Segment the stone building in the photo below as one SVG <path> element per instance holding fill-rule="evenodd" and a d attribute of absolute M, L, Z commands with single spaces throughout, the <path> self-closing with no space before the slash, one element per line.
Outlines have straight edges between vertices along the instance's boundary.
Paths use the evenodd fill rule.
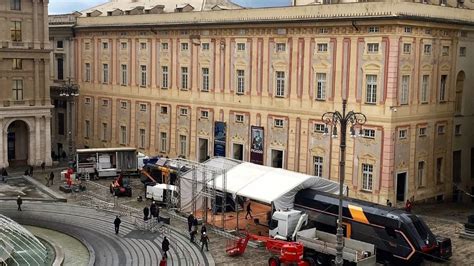
<path fill-rule="evenodd" d="M 49 90 L 49 51 L 50 53 L 48 26 L 48 0 L 12 0 L 10 1 L 0 1 L 0 127 L 1 131 L 0 138 L 0 167 L 25 164 L 34 165 L 39 165 L 43 162 L 51 166 L 51 143 L 50 134 L 51 106 Z"/>
<path fill-rule="evenodd" d="M 315 4 L 311 1 L 293 1 L 297 6 L 261 9 L 243 9 L 224 1 L 191 1 L 185 6 L 170 1 L 132 1 L 116 0 L 83 12 L 77 21 L 75 41 L 78 83 L 80 87 L 77 146 L 96 147 L 134 146 L 145 153 L 184 157 L 201 161 L 211 155 L 222 155 L 246 161 L 260 161 L 264 164 L 338 180 L 339 137 L 326 136 L 321 116 L 326 111 L 340 110 L 343 98 L 348 100 L 348 109 L 364 113 L 369 121 L 361 128 L 357 128 L 357 137 L 348 139 L 345 183 L 349 186 L 351 196 L 384 204 L 387 199 L 400 204 L 412 196 L 416 200 L 443 199 L 453 194 L 453 174 L 459 166 L 463 189 L 473 186 L 472 151 L 474 145 L 472 89 L 473 80 L 472 61 L 467 59 L 473 48 L 474 28 L 473 11 L 467 7 L 450 7 L 450 1 L 441 5 L 396 1 L 331 4 Z M 262 144 L 252 144 L 262 137 Z"/>
<path fill-rule="evenodd" d="M 52 82 L 50 92 L 52 102 L 54 106 L 52 111 L 51 136 L 52 150 L 53 160 L 65 159 L 64 155 L 68 156 L 74 153 L 75 148 L 76 128 L 76 112 L 75 101 L 77 96 L 70 94 L 64 96 L 64 87 L 70 84 L 75 84 L 77 81 L 75 77 L 75 68 L 74 43 L 73 39 L 74 35 L 74 27 L 76 20 L 76 14 L 65 14 L 61 15 L 49 15 L 49 28 L 50 40 L 53 50 L 50 55 L 51 68 L 50 69 L 50 78 Z"/>

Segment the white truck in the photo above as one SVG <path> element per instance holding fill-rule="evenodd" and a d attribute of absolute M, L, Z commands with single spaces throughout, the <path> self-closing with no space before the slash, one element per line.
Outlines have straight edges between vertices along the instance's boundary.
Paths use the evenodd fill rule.
<path fill-rule="evenodd" d="M 269 235 L 276 239 L 301 242 L 305 249 L 304 256 L 313 258 L 316 263 L 322 265 L 329 265 L 331 260 L 336 256 L 336 246 L 337 240 L 336 235 L 317 230 L 316 228 L 311 228 L 299 231 L 302 227 L 307 225 L 308 221 L 308 215 L 298 210 L 286 210 L 284 211 L 275 211 L 269 224 Z M 344 238 L 343 259 L 347 262 L 357 265 L 376 265 L 375 245 L 348 238 Z"/>
<path fill-rule="evenodd" d="M 167 197 L 171 195 L 171 200 L 169 201 L 173 206 L 177 206 L 179 197 L 179 191 L 177 186 L 165 184 L 157 184 L 153 186 L 147 186 L 146 189 L 146 198 L 157 202 L 158 203 L 167 203 Z"/>

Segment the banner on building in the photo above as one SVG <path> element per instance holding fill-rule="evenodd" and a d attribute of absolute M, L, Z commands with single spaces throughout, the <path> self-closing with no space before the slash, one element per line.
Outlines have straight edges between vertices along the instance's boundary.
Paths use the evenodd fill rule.
<path fill-rule="evenodd" d="M 215 122 L 214 135 L 214 156 L 220 156 L 225 157 L 226 155 L 226 123 L 217 121 Z"/>
<path fill-rule="evenodd" d="M 263 165 L 264 155 L 263 157 L 264 145 L 264 129 L 263 127 L 255 126 L 251 126 L 251 145 L 250 162 L 253 163 Z"/>

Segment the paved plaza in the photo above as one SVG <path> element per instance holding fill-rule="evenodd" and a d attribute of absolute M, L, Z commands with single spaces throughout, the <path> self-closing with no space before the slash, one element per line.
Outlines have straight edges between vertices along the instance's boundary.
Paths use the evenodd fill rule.
<path fill-rule="evenodd" d="M 112 180 L 102 180 L 92 183 L 88 183 L 87 189 L 88 193 L 81 193 L 65 194 L 59 191 L 59 168 L 54 170 L 57 178 L 54 186 L 46 188 L 41 173 L 34 176 L 35 185 L 42 189 L 34 189 L 31 185 L 16 178 L 12 179 L 15 183 L 0 184 L 0 191 L 5 191 L 10 186 L 14 188 L 15 193 L 26 193 L 22 212 L 17 212 L 14 197 L 14 193 L 4 194 L 0 209 L 0 213 L 10 217 L 22 224 L 46 228 L 67 234 L 79 240 L 86 246 L 90 253 L 90 262 L 94 261 L 96 265 L 157 265 L 162 257 L 161 243 L 165 235 L 169 238 L 170 246 L 168 265 L 266 265 L 268 259 L 271 255 L 262 248 L 248 247 L 245 253 L 239 257 L 228 257 L 224 251 L 230 240 L 222 234 L 210 230 L 210 252 L 202 251 L 198 245 L 190 242 L 185 218 L 171 215 L 171 224 L 153 232 L 144 230 L 138 225 L 142 224 L 141 211 L 145 205 L 150 205 L 149 201 L 137 202 L 136 196 L 143 195 L 143 187 L 139 180 L 132 180 L 133 189 L 133 197 L 119 197 L 116 203 L 127 208 L 123 209 L 105 208 L 91 204 L 84 204 L 84 195 L 93 195 L 102 202 L 111 206 L 115 200 L 109 192 L 107 186 Z M 465 204 L 443 203 L 428 205 L 415 205 L 414 213 L 422 215 L 433 232 L 451 238 L 453 245 L 453 258 L 448 262 L 425 262 L 425 265 L 473 265 L 474 257 L 474 242 L 459 237 L 459 233 L 467 219 L 467 215 L 474 213 L 472 203 Z M 122 215 L 122 225 L 118 236 L 114 234 L 113 221 L 117 214 Z M 57 202 L 45 191 L 67 199 L 67 203 Z M 166 211 L 162 210 L 163 215 L 167 215 Z"/>

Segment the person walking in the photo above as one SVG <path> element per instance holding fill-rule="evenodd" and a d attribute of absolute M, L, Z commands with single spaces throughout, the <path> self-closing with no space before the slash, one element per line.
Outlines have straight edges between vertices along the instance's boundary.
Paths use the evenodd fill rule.
<path fill-rule="evenodd" d="M 1 171 L 0 175 L 2 176 L 2 181 L 5 182 L 6 182 L 6 179 L 8 176 L 7 170 L 4 168 L 2 168 Z"/>
<path fill-rule="evenodd" d="M 160 222 L 160 208 L 157 204 L 156 209 L 156 214 L 157 222 Z"/>
<path fill-rule="evenodd" d="M 167 258 L 167 253 L 169 250 L 169 244 L 170 244 L 166 236 L 165 236 L 162 242 L 162 249 L 164 253 L 163 256 L 165 258 Z"/>
<path fill-rule="evenodd" d="M 118 233 L 119 235 L 119 229 L 121 222 L 121 220 L 118 215 L 117 215 L 114 221 L 115 231 L 116 236 Z"/>
<path fill-rule="evenodd" d="M 150 206 L 150 218 L 156 218 L 157 210 L 157 204 L 156 206 L 155 202 L 154 200 Z"/>
<path fill-rule="evenodd" d="M 392 207 L 392 204 L 389 199 L 387 199 L 386 204 L 388 207 Z"/>
<path fill-rule="evenodd" d="M 30 165 L 29 168 L 29 175 L 32 176 L 33 176 L 33 173 L 34 167 Z"/>
<path fill-rule="evenodd" d="M 412 203 L 408 198 L 405 205 L 405 211 L 411 213 L 412 207 Z"/>
<path fill-rule="evenodd" d="M 21 211 L 22 211 L 21 206 L 23 201 L 20 195 L 18 195 L 17 200 L 18 209 L 16 210 Z"/>
<path fill-rule="evenodd" d="M 191 232 L 192 224 L 193 226 L 194 217 L 192 213 L 190 213 L 187 219 L 188 225 L 188 231 Z"/>
<path fill-rule="evenodd" d="M 45 170 L 45 162 L 42 162 L 41 165 L 42 172 L 46 171 Z"/>
<path fill-rule="evenodd" d="M 209 239 L 206 232 L 203 232 L 201 235 L 201 240 L 200 238 L 201 246 L 201 251 L 203 250 L 204 246 L 206 246 L 206 250 L 209 251 L 208 247 Z"/>
<path fill-rule="evenodd" d="M 144 218 L 145 221 L 148 220 L 149 214 L 149 209 L 146 205 L 143 210 Z"/>
<path fill-rule="evenodd" d="M 54 185 L 54 176 L 55 178 L 54 173 L 55 172 L 51 171 L 49 176 L 49 180 L 51 183 L 51 185 Z"/>
<path fill-rule="evenodd" d="M 246 212 L 247 210 L 245 218 L 246 220 L 249 215 L 251 220 L 253 217 L 251 211 L 252 213 L 251 204 L 251 203 L 250 200 L 246 208 Z"/>

